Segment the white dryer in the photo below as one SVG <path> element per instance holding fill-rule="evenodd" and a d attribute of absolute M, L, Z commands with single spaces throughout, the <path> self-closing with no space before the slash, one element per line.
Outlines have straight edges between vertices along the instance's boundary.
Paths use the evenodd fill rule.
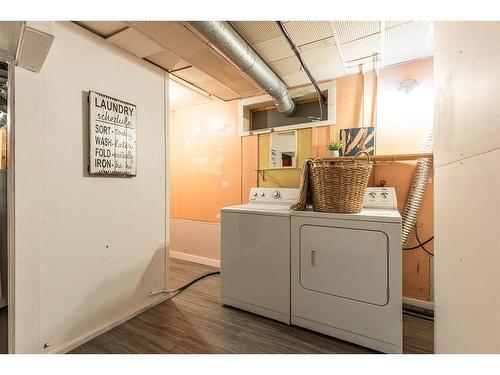
<path fill-rule="evenodd" d="M 290 318 L 290 206 L 298 200 L 299 189 L 283 188 L 251 188 L 248 204 L 226 207 L 221 209 L 221 303 L 268 317 L 289 324 Z"/>
<path fill-rule="evenodd" d="M 365 197 L 365 207 L 360 214 L 339 214 L 304 211 L 293 212 L 291 222 L 291 323 L 386 353 L 402 353 L 402 273 L 401 218 L 396 206 L 396 196 L 394 188 L 368 188 Z"/>

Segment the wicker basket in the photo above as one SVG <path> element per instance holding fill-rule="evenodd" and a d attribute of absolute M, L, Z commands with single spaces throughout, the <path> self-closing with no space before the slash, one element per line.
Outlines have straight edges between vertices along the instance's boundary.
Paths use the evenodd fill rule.
<path fill-rule="evenodd" d="M 357 213 L 362 210 L 365 191 L 373 164 L 370 160 L 369 154 L 365 152 L 359 152 L 351 161 L 342 161 L 326 160 L 319 158 L 310 161 L 309 164 L 311 194 L 314 211 L 341 213 Z M 358 156 L 363 154 L 366 155 L 367 159 L 357 160 Z"/>

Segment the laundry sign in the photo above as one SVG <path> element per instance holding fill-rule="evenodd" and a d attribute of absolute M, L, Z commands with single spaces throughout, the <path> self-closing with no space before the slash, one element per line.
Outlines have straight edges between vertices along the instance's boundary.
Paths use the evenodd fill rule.
<path fill-rule="evenodd" d="M 132 176 L 136 176 L 136 128 L 137 110 L 135 105 L 92 91 L 89 94 L 89 112 L 90 142 L 89 173 L 94 176 L 101 175 Z"/>

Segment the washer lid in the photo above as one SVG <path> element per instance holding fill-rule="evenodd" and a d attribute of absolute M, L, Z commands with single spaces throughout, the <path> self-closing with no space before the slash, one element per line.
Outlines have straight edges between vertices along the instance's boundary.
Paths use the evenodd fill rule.
<path fill-rule="evenodd" d="M 257 214 L 279 216 L 290 216 L 290 211 L 288 205 L 281 205 L 263 204 L 259 204 L 251 203 L 249 204 L 245 204 L 225 207 L 221 209 L 221 212 L 245 213 L 250 214 Z"/>
<path fill-rule="evenodd" d="M 326 219 L 352 220 L 365 221 L 387 222 L 396 223 L 401 223 L 401 216 L 398 210 L 376 209 L 363 209 L 360 213 L 354 214 L 330 213 L 318 212 L 310 210 L 300 211 L 292 211 L 291 215 L 299 217 L 306 217 Z"/>

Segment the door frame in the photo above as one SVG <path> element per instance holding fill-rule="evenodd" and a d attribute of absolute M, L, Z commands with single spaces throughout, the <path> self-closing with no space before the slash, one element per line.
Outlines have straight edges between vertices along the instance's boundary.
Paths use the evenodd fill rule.
<path fill-rule="evenodd" d="M 8 114 L 7 121 L 7 213 L 7 248 L 8 292 L 8 353 L 12 355 L 15 351 L 15 255 L 15 182 L 14 159 L 15 155 L 14 151 L 15 117 L 15 93 L 14 89 L 15 83 L 15 60 L 0 54 L 0 60 L 8 65 L 8 82 L 7 91 L 8 99 L 7 110 Z"/>

